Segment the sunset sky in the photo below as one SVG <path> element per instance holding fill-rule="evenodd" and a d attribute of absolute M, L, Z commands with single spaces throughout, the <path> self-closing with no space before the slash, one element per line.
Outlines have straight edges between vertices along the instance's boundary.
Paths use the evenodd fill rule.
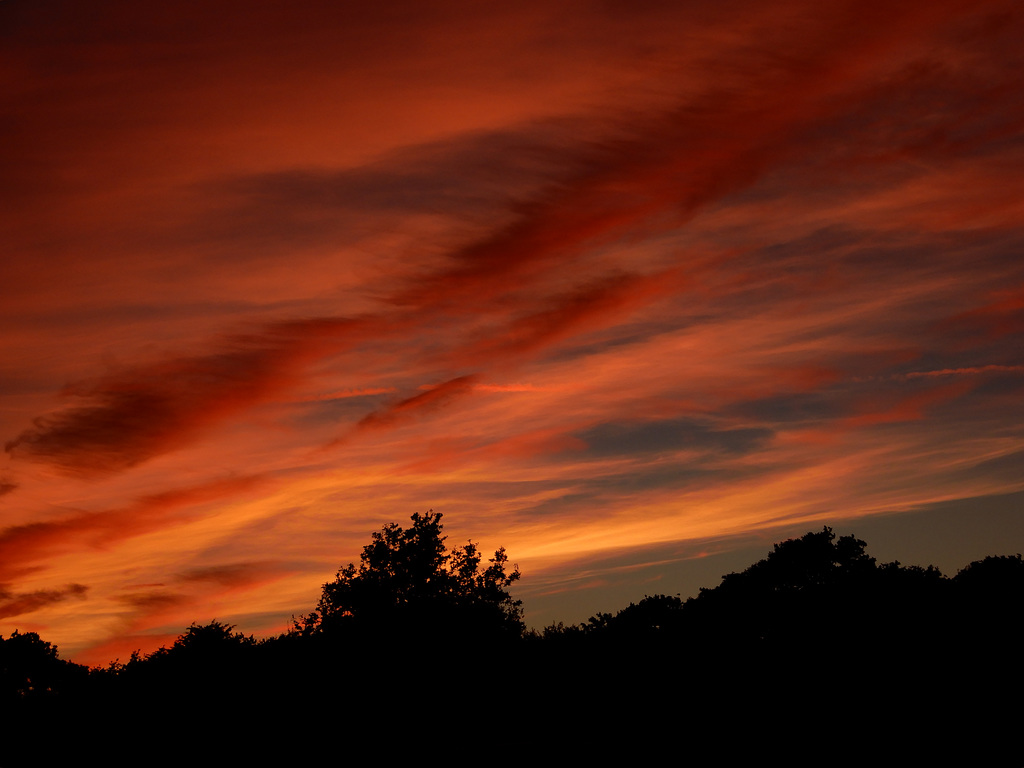
<path fill-rule="evenodd" d="M 1019 1 L 622 0 L 305 2 L 0 0 L 0 474 L 0 632 L 37 631 L 73 660 L 97 665 L 169 642 L 192 622 L 224 621 L 258 637 L 282 632 L 381 525 L 430 509 L 443 513 L 449 545 L 505 546 L 524 574 L 516 589 L 531 626 L 578 621 L 656 592 L 688 595 L 763 556 L 772 542 L 826 525 L 867 539 L 871 555 L 955 571 L 974 558 L 1024 551 L 1024 15 Z"/>

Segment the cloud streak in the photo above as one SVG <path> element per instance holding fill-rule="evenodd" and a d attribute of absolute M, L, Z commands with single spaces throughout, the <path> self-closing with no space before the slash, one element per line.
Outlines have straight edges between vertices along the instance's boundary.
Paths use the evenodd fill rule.
<path fill-rule="evenodd" d="M 473 389 L 476 377 L 469 375 L 458 377 L 429 388 L 419 394 L 398 401 L 379 410 L 372 412 L 361 419 L 356 426 L 357 430 L 371 430 L 394 426 L 445 407 L 457 399 L 469 394 Z"/>
<path fill-rule="evenodd" d="M 126 470 L 159 455 L 182 447 L 199 438 L 208 428 L 283 391 L 295 382 L 296 367 L 345 345 L 359 324 L 352 321 L 328 319 L 283 323 L 264 329 L 261 333 L 232 339 L 224 350 L 204 355 L 179 357 L 116 371 L 93 381 L 84 382 L 65 388 L 64 396 L 84 400 L 88 404 L 66 408 L 36 419 L 33 426 L 5 444 L 5 450 L 14 457 L 48 463 L 67 473 L 89 476 Z"/>
<path fill-rule="evenodd" d="M 14 594 L 0 590 L 0 618 L 7 618 L 31 613 L 47 606 L 62 602 L 71 598 L 85 600 L 88 587 L 80 584 L 70 584 L 61 589 L 41 590 L 30 593 L 20 594 Z"/>
<path fill-rule="evenodd" d="M 92 512 L 83 512 L 57 519 L 11 526 L 0 530 L 0 583 L 42 568 L 52 557 L 85 548 L 104 547 L 157 530 L 167 529 L 192 519 L 198 512 L 180 514 L 179 510 L 202 506 L 237 494 L 243 494 L 257 487 L 263 479 L 257 476 L 243 476 L 214 481 L 198 486 L 167 491 L 142 497 L 126 507 Z"/>

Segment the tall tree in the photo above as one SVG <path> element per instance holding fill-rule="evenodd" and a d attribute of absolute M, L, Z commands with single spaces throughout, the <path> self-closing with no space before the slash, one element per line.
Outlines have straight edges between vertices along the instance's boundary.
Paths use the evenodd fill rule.
<path fill-rule="evenodd" d="M 334 581 L 326 583 L 316 610 L 296 622 L 295 631 L 305 635 L 344 633 L 351 638 L 384 636 L 414 638 L 492 635 L 519 636 L 524 630 L 521 601 L 513 599 L 507 589 L 521 577 L 517 566 L 508 571 L 508 560 L 504 548 L 497 549 L 485 568 L 477 546 L 472 541 L 449 552 L 442 534 L 441 514 L 432 512 L 411 515 L 412 526 L 404 529 L 393 522 L 372 535 L 371 543 L 364 547 L 358 565 L 352 563 L 339 570 Z"/>

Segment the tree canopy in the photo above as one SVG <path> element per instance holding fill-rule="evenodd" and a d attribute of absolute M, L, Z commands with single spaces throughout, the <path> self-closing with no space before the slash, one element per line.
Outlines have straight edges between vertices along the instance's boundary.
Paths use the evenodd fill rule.
<path fill-rule="evenodd" d="M 764 592 L 792 592 L 829 586 L 869 572 L 875 568 L 875 559 L 866 554 L 864 541 L 851 536 L 836 537 L 831 528 L 825 526 L 821 532 L 810 532 L 799 538 L 786 540 L 775 544 L 767 557 L 755 563 L 739 573 L 726 574 L 718 590 L 724 593 L 739 591 Z"/>
<path fill-rule="evenodd" d="M 449 552 L 442 531 L 441 514 L 431 511 L 426 514 L 412 514 L 412 527 L 404 528 L 392 522 L 373 534 L 370 544 L 364 547 L 358 565 L 351 563 L 338 571 L 335 580 L 324 584 L 317 609 L 295 623 L 296 632 L 305 635 L 344 632 L 350 637 L 402 632 L 421 636 L 480 634 L 520 636 L 524 629 L 521 601 L 513 599 L 507 589 L 521 577 L 516 565 L 508 572 L 508 560 L 504 548 L 499 548 L 484 568 L 478 546 L 471 541 Z"/>

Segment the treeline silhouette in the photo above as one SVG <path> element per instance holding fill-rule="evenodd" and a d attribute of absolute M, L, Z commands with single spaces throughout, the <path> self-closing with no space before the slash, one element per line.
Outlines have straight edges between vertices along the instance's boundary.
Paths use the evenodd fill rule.
<path fill-rule="evenodd" d="M 437 744 L 533 759 L 671 759 L 723 764 L 755 762 L 798 764 L 1023 764 L 1022 727 L 1024 564 L 1020 555 L 986 557 L 947 578 L 937 568 L 875 562 L 862 540 L 825 529 L 776 544 L 764 559 L 687 599 L 660 593 L 578 624 L 526 630 L 521 605 L 508 591 L 520 577 L 501 548 L 486 563 L 473 543 L 448 551 L 439 514 L 429 513 L 375 532 L 359 559 L 325 585 L 318 605 L 280 636 L 258 640 L 223 623 L 193 624 L 169 647 L 94 670 L 60 659 L 54 646 L 30 632 L 0 638 L 0 689 L 9 736 L 0 760 L 98 752 L 111 764 L 173 764 L 205 754 L 216 745 L 225 758 L 307 759 L 342 749 L 352 759 L 383 759 L 433 750 Z"/>

